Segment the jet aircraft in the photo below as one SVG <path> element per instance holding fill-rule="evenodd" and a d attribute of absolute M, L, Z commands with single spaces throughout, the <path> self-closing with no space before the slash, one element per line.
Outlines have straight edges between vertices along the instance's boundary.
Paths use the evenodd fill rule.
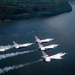
<path fill-rule="evenodd" d="M 33 44 L 34 43 L 28 43 L 22 44 L 18 44 L 14 41 L 13 41 L 15 49 L 16 48 L 17 48 L 29 46 Z"/>
<path fill-rule="evenodd" d="M 38 43 L 39 49 L 42 51 L 48 49 L 54 48 L 58 46 L 60 45 L 58 44 L 54 44 L 46 46 L 44 46 L 40 43 Z"/>
<path fill-rule="evenodd" d="M 44 39 L 40 40 L 37 36 L 35 36 L 36 42 L 39 43 L 49 42 L 55 39 L 52 38 Z"/>
<path fill-rule="evenodd" d="M 59 53 L 53 55 L 47 54 L 43 51 L 41 51 L 43 55 L 42 58 L 43 56 L 44 61 L 49 62 L 51 62 L 51 60 L 56 59 L 62 59 L 62 55 L 63 56 L 68 53 L 61 53 L 63 52 Z"/>

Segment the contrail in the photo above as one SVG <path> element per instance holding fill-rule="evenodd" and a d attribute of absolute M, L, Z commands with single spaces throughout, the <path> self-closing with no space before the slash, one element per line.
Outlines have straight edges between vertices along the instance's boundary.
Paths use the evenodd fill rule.
<path fill-rule="evenodd" d="M 28 63 L 17 65 L 10 66 L 8 67 L 0 68 L 0 74 L 7 72 L 11 70 L 12 70 L 24 67 L 30 65 L 37 63 L 42 61 L 42 59 L 39 59 L 39 60 Z"/>
<path fill-rule="evenodd" d="M 14 46 L 12 45 L 8 45 L 6 46 L 0 46 L 0 51 L 4 51 L 14 48 Z"/>
<path fill-rule="evenodd" d="M 21 52 L 9 53 L 0 55 L 0 60 L 3 59 L 10 57 L 11 57 L 24 54 L 36 51 L 38 49 L 34 49 L 36 50 L 26 51 Z"/>

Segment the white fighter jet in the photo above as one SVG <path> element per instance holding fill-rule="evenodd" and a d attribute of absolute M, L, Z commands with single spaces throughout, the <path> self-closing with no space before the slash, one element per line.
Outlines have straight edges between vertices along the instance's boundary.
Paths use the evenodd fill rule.
<path fill-rule="evenodd" d="M 54 44 L 46 46 L 41 45 L 43 44 L 38 43 L 40 51 L 41 50 L 42 51 L 47 49 L 54 48 L 60 45 L 58 44 Z"/>
<path fill-rule="evenodd" d="M 18 44 L 14 41 L 13 40 L 14 46 L 15 48 L 26 47 L 32 45 L 34 43 L 28 43 L 22 44 Z"/>
<path fill-rule="evenodd" d="M 36 35 L 35 38 L 37 43 L 49 42 L 53 40 L 53 38 L 51 38 L 40 40 Z"/>
<path fill-rule="evenodd" d="M 46 54 L 43 50 L 42 52 L 43 56 L 42 56 L 44 60 L 44 61 L 49 62 L 51 62 L 51 60 L 56 59 L 62 59 L 62 55 L 63 56 L 68 53 L 61 53 L 63 52 L 52 55 L 48 54 L 50 55 Z"/>

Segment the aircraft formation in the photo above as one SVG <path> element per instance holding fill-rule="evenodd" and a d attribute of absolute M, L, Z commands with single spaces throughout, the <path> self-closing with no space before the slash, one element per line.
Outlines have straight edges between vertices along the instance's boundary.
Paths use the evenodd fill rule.
<path fill-rule="evenodd" d="M 61 53 L 63 52 L 55 54 L 54 55 L 48 54 L 45 52 L 48 48 L 49 49 L 54 48 L 60 45 L 58 44 L 54 44 L 46 46 L 43 46 L 41 43 L 49 42 L 53 40 L 53 38 L 49 39 L 46 39 L 40 40 L 36 35 L 35 38 L 40 50 L 41 51 L 43 56 L 42 56 L 45 61 L 47 62 L 51 62 L 51 60 L 56 59 L 62 59 L 62 55 L 63 56 L 68 53 Z"/>
<path fill-rule="evenodd" d="M 52 40 L 55 40 L 53 38 L 43 39 L 41 40 L 37 36 L 35 36 L 35 40 L 36 40 L 36 42 L 39 48 L 37 49 L 40 50 L 43 56 L 42 57 L 44 59 L 44 61 L 46 61 L 46 62 L 51 62 L 51 60 L 53 60 L 53 59 L 62 59 L 62 56 L 63 56 L 68 53 L 62 53 L 62 52 L 55 54 L 54 55 L 48 54 L 46 53 L 47 49 L 52 49 L 60 45 L 59 44 L 52 44 L 52 45 L 44 46 L 44 45 L 42 45 L 42 43 L 46 43 L 52 41 Z M 33 45 L 34 43 L 24 43 L 24 44 L 19 44 L 14 41 L 13 42 L 14 45 L 8 45 L 8 46 L 0 46 L 0 51 L 5 51 L 5 50 L 8 50 L 8 49 L 15 48 L 18 49 L 19 48 L 30 46 Z M 6 55 L 8 57 L 16 56 L 17 55 L 23 54 L 26 53 L 26 51 L 23 52 L 16 52 L 17 53 L 5 54 L 5 58 L 4 55 L 0 55 L 1 56 L 0 59 L 6 58 Z M 35 50 L 29 51 L 27 52 L 28 53 L 28 52 L 33 52 Z M 3 57 L 2 57 L 3 56 Z"/>
<path fill-rule="evenodd" d="M 60 45 L 58 44 L 53 44 L 46 46 L 43 45 L 43 43 L 47 43 L 55 39 L 51 38 L 45 39 L 40 40 L 37 36 L 35 36 L 35 40 L 37 40 L 33 43 L 27 43 L 19 44 L 14 41 L 13 40 L 13 45 L 1 46 L 0 45 L 0 50 L 1 52 L 14 48 L 18 49 L 19 48 L 26 47 L 36 44 L 38 45 L 38 49 L 32 50 L 23 51 L 19 52 L 11 53 L 1 54 L 0 56 L 0 60 L 7 58 L 16 56 L 26 54 L 31 52 L 40 51 L 42 54 L 42 59 L 41 59 L 34 61 L 21 64 L 18 65 L 6 66 L 4 68 L 0 68 L 0 74 L 7 72 L 11 70 L 17 69 L 20 68 L 33 64 L 43 61 L 43 60 L 47 62 L 50 62 L 55 59 L 62 59 L 62 56 L 66 55 L 68 53 L 63 53 L 61 52 L 53 55 L 51 54 L 47 54 L 46 51 L 50 49 L 50 50 Z"/>

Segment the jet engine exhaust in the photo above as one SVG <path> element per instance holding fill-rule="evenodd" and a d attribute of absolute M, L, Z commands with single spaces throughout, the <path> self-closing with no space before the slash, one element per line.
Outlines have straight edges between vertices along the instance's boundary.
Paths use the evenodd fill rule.
<path fill-rule="evenodd" d="M 8 45 L 6 46 L 0 46 L 0 50 L 1 52 L 14 48 L 14 46 L 12 45 Z"/>
<path fill-rule="evenodd" d="M 10 57 L 12 57 L 24 54 L 32 52 L 37 51 L 37 49 L 33 50 L 20 52 L 10 53 L 0 55 L 0 60 Z"/>
<path fill-rule="evenodd" d="M 34 64 L 40 62 L 44 60 L 40 59 L 39 60 L 27 63 L 23 64 L 10 66 L 8 67 L 0 68 L 0 74 L 7 72 L 11 70 L 17 69 L 20 68 Z"/>

